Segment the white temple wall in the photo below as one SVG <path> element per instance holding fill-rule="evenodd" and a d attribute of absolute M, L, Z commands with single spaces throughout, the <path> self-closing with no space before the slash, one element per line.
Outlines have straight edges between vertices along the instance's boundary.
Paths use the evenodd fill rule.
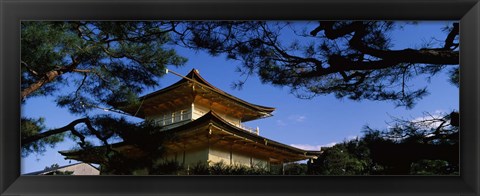
<path fill-rule="evenodd" d="M 241 165 L 249 167 L 254 166 L 263 167 L 268 165 L 268 160 L 263 158 L 253 156 L 253 154 L 247 154 L 239 152 L 238 152 L 234 150 L 233 149 L 231 153 L 230 150 L 218 148 L 216 147 L 210 147 L 208 158 L 209 162 L 210 165 L 216 163 L 223 161 L 224 163 L 228 165 L 232 164 L 235 165 Z"/>
<path fill-rule="evenodd" d="M 163 158 L 159 159 L 160 162 L 170 161 L 174 161 L 181 165 L 184 164 L 185 168 L 190 167 L 196 166 L 198 162 L 205 163 L 206 165 L 208 158 L 208 147 L 201 147 L 203 148 L 189 149 L 185 151 L 186 152 L 182 151 L 173 152 L 171 151 L 166 153 Z"/>
<path fill-rule="evenodd" d="M 251 161 L 251 156 L 249 156 L 242 154 L 234 152 L 232 152 L 232 164 L 235 165 L 240 165 L 250 167 L 252 166 Z"/>
<path fill-rule="evenodd" d="M 193 112 L 192 119 L 194 120 L 199 118 L 204 115 L 210 111 L 210 108 L 209 107 L 198 104 L 194 104 L 193 107 Z"/>
<path fill-rule="evenodd" d="M 196 165 L 197 165 L 198 162 L 205 163 L 207 162 L 208 158 L 208 148 L 201 148 L 203 149 L 190 150 L 185 152 L 185 160 L 184 165 L 187 169 L 187 167 L 192 167 Z"/>
<path fill-rule="evenodd" d="M 212 148 L 212 146 L 209 151 L 208 160 L 210 165 L 214 163 L 223 162 L 228 165 L 230 164 L 230 152 L 226 150 L 216 148 Z"/>

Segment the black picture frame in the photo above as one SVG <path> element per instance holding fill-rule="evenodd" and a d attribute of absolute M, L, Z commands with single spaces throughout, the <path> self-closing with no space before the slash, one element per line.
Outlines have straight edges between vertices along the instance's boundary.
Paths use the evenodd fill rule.
<path fill-rule="evenodd" d="M 0 4 L 1 21 L 0 72 L 1 76 L 0 105 L 0 195 L 7 195 L 170 195 L 476 195 L 480 194 L 479 118 L 480 82 L 480 4 L 478 0 L 306 0 L 171 0 L 114 1 L 48 0 L 31 1 L 27 0 L 2 0 Z M 20 150 L 19 146 L 20 94 L 20 20 L 178 20 L 317 20 L 321 19 L 348 20 L 460 20 L 461 57 L 460 86 L 461 159 L 460 176 L 349 176 L 212 176 L 27 176 L 20 176 Z"/>

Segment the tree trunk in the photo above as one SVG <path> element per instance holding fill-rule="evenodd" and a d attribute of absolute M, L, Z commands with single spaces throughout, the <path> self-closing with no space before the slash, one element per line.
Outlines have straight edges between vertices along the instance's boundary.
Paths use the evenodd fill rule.
<path fill-rule="evenodd" d="M 64 73 L 63 72 L 58 70 L 54 70 L 47 72 L 40 80 L 32 84 L 28 87 L 22 90 L 21 93 L 21 98 L 24 99 L 35 91 L 37 90 L 47 83 L 51 82 L 52 81 L 60 75 Z"/>

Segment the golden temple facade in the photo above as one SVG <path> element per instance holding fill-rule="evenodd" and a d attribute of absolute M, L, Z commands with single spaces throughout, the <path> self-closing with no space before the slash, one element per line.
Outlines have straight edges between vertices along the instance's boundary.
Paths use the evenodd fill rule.
<path fill-rule="evenodd" d="M 163 146 L 167 149 L 162 159 L 177 162 L 186 167 L 191 167 L 199 162 L 209 164 L 220 162 L 228 164 L 241 165 L 253 167 L 258 165 L 267 167 L 271 164 L 278 164 L 316 158 L 321 151 L 308 151 L 300 149 L 260 136 L 259 128 L 249 128 L 243 125 L 244 122 L 250 121 L 271 116 L 275 108 L 253 104 L 231 95 L 217 88 L 202 78 L 197 70 L 194 69 L 179 81 L 167 87 L 139 98 L 141 105 L 127 105 L 119 103 L 116 107 L 120 110 L 137 117 L 152 121 L 161 126 L 163 132 L 175 134 L 175 140 L 164 142 Z M 79 151 L 60 151 L 68 159 L 74 159 L 86 162 L 93 162 L 97 160 L 78 156 Z M 130 146 L 119 143 L 114 145 L 116 149 L 134 152 L 141 156 L 141 152 L 137 152 Z"/>

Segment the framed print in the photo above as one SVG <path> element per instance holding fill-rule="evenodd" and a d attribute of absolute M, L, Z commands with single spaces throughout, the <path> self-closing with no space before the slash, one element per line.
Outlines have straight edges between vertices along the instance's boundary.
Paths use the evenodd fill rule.
<path fill-rule="evenodd" d="M 479 195 L 479 164 L 478 89 L 480 34 L 480 6 L 477 1 L 334 1 L 143 1 L 121 1 L 1 1 L 1 72 L 0 187 L 2 195 L 98 194 L 127 195 L 158 194 L 201 195 L 222 194 L 256 195 L 353 195 L 357 194 L 424 195 Z M 426 39 L 421 32 L 410 31 L 409 26 L 443 29 L 441 36 Z M 362 118 L 376 119 L 379 113 L 392 119 L 393 123 L 355 120 Z M 404 43 L 396 34 L 425 42 L 414 46 Z M 54 149 L 49 162 L 38 161 L 45 158 L 31 154 L 51 152 L 44 149 Z M 428 83 L 438 74 L 449 87 Z M 348 125 L 355 126 L 364 132 L 341 132 Z M 327 140 L 317 139 L 335 132 L 342 138 Z M 419 117 L 416 107 L 427 108 L 432 112 Z M 423 84 L 435 89 L 428 100 Z M 316 97 L 316 103 L 298 101 Z M 414 78 L 421 75 L 429 80 L 424 81 Z M 233 65 L 239 65 L 235 76 Z M 371 66 L 387 66 L 376 70 Z M 63 140 L 70 141 L 69 145 L 62 145 Z"/>

